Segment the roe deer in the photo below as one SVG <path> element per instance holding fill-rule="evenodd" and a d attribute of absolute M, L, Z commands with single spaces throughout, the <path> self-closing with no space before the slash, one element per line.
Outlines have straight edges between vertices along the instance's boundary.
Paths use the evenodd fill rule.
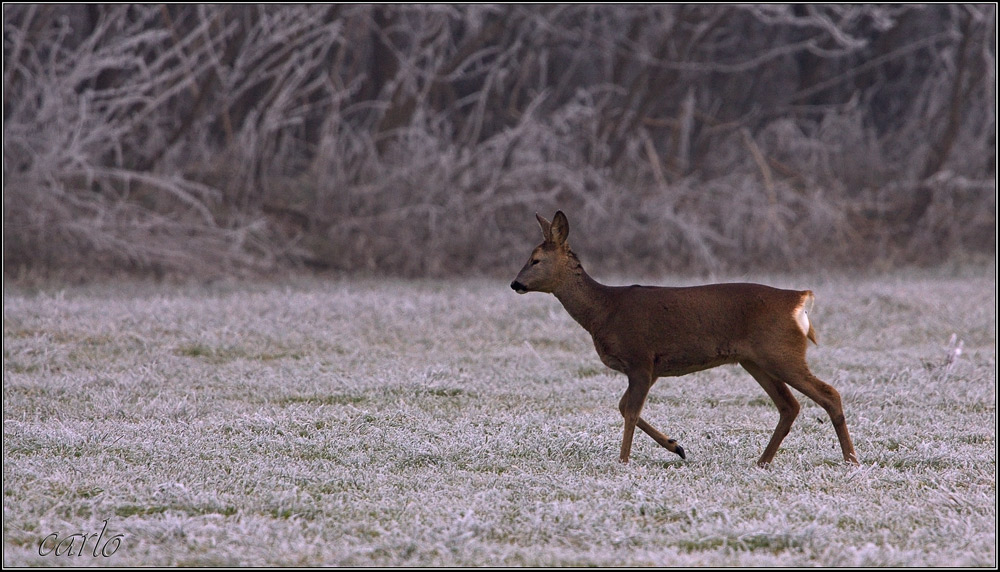
<path fill-rule="evenodd" d="M 808 339 L 816 344 L 816 336 L 807 314 L 814 298 L 811 291 L 784 290 L 758 284 L 736 283 L 689 287 L 605 286 L 590 278 L 567 242 L 569 228 L 566 216 L 559 210 L 551 223 L 536 213 L 544 238 L 510 286 L 519 294 L 534 291 L 554 294 L 571 316 L 591 334 L 597 352 L 603 364 L 628 376 L 628 387 L 618 406 L 625 422 L 619 461 L 629 462 L 634 431 L 637 426 L 662 446 L 685 459 L 684 449 L 674 440 L 655 429 L 639 415 L 651 386 L 661 376 L 679 376 L 725 364 L 738 363 L 756 379 L 777 406 L 780 419 L 757 465 L 764 466 L 771 462 L 801 408 L 787 386 L 795 388 L 824 408 L 831 418 L 845 462 L 858 463 L 845 420 L 839 392 L 810 373 L 805 357 Z"/>

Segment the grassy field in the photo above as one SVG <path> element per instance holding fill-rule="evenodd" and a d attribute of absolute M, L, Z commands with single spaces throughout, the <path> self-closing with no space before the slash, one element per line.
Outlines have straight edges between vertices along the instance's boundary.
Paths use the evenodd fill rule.
<path fill-rule="evenodd" d="M 905 271 L 865 278 L 749 277 L 779 286 L 814 289 L 818 298 L 812 316 L 821 340 L 808 357 L 814 372 L 841 391 L 861 467 L 844 465 L 827 414 L 803 396 L 800 416 L 769 469 L 754 466 L 777 420 L 776 410 L 753 379 L 735 365 L 657 382 L 643 416 L 685 446 L 686 462 L 637 433 L 630 466 L 617 463 L 622 424 L 616 406 L 627 381 L 599 363 L 588 336 L 548 294 L 515 295 L 504 281 L 328 281 L 295 278 L 290 284 L 222 284 L 182 287 L 135 284 L 32 290 L 7 286 L 3 300 L 3 477 L 4 565 L 541 565 L 996 566 L 996 283 L 994 266 L 950 272 Z M 963 352 L 948 364 L 959 339 Z"/>

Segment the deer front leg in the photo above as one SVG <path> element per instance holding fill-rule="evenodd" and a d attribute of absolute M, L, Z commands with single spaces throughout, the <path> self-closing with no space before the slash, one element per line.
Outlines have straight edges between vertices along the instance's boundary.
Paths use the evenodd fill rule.
<path fill-rule="evenodd" d="M 653 428 L 650 424 L 640 417 L 635 425 L 656 441 L 661 446 L 678 455 L 683 459 L 686 459 L 685 452 L 683 448 L 673 439 Z"/>
<path fill-rule="evenodd" d="M 640 419 L 639 415 L 652 383 L 652 376 L 647 373 L 636 373 L 628 373 L 629 381 L 628 388 L 619 403 L 619 409 L 624 419 L 624 430 L 620 453 L 620 462 L 628 464 L 635 428 Z"/>

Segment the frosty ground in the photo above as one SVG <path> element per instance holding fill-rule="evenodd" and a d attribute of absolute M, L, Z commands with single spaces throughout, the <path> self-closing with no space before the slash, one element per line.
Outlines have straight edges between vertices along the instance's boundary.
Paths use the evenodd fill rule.
<path fill-rule="evenodd" d="M 14 286 L 3 289 L 4 565 L 600 565 L 604 566 L 739 565 L 996 565 L 996 284 L 993 268 L 900 272 L 866 277 L 749 276 L 778 286 L 813 289 L 818 299 L 812 315 L 821 342 L 808 353 L 813 372 L 840 389 L 861 467 L 843 465 L 830 419 L 812 402 L 801 396 L 802 412 L 770 468 L 754 466 L 778 418 L 775 408 L 753 379 L 736 365 L 660 381 L 654 386 L 643 416 L 685 446 L 685 462 L 638 433 L 629 466 L 617 462 L 622 423 L 616 407 L 626 379 L 601 365 L 587 335 L 548 294 L 516 296 L 502 280 L 403 281 L 294 279 L 289 283 L 171 286 L 134 283 L 34 290 Z M 121 544 L 109 557 L 91 549 L 118 534 Z"/>

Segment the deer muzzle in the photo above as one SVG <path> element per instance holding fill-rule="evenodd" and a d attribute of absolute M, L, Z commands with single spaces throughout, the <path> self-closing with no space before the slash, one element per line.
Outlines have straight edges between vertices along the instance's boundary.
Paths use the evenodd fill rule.
<path fill-rule="evenodd" d="M 528 288 L 521 283 L 516 280 L 510 284 L 510 287 L 518 293 L 521 294 L 528 292 Z"/>

